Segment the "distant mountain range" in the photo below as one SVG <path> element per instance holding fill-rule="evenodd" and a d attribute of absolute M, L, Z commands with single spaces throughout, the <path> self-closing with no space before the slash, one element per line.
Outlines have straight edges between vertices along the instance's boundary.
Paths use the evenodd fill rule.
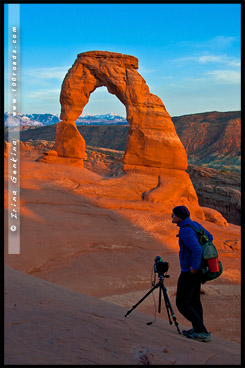
<path fill-rule="evenodd" d="M 58 113 L 56 115 L 45 113 L 47 114 L 20 114 L 16 117 L 9 113 L 4 113 L 4 123 L 5 127 L 24 126 L 48 126 L 56 123 L 60 121 Z M 126 119 L 116 114 L 112 113 L 110 113 L 103 115 L 82 115 L 76 120 L 76 124 L 79 125 L 123 125 L 128 124 Z"/>
<path fill-rule="evenodd" d="M 111 125 L 109 124 L 118 125 L 128 125 L 128 123 L 126 119 L 118 115 L 113 113 L 108 113 L 110 114 L 100 115 L 83 115 L 79 117 L 76 121 L 76 124 L 79 125 Z"/>
<path fill-rule="evenodd" d="M 20 125 L 21 126 L 37 126 L 35 127 L 42 126 L 46 126 L 54 124 L 60 121 L 58 115 L 48 114 L 49 113 L 43 114 L 20 114 L 15 117 L 10 113 L 6 112 L 8 113 L 4 113 L 4 123 L 5 127 L 12 127 Z"/>

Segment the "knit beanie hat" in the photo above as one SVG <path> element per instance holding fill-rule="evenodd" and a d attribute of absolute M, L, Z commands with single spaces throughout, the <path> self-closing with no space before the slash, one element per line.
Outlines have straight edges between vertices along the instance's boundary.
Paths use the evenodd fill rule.
<path fill-rule="evenodd" d="M 173 212 L 175 215 L 183 220 L 191 215 L 190 214 L 190 213 L 187 207 L 183 206 L 178 206 L 173 209 Z"/>

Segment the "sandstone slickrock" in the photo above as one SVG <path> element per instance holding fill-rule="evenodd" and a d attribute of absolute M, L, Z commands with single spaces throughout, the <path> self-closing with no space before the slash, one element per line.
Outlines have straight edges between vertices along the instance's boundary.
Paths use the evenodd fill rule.
<path fill-rule="evenodd" d="M 84 106 L 88 103 L 90 95 L 97 87 L 106 86 L 109 92 L 115 95 L 125 105 L 127 113 L 127 120 L 130 125 L 128 133 L 126 149 L 124 157 L 124 167 L 126 171 L 137 169 L 141 171 L 146 167 L 187 170 L 187 158 L 185 150 L 177 134 L 173 123 L 160 98 L 150 92 L 146 82 L 138 72 L 138 59 L 133 56 L 104 51 L 91 51 L 79 54 L 75 62 L 63 81 L 60 98 L 61 106 L 61 123 L 58 122 L 55 148 L 60 156 L 84 158 L 85 144 L 79 142 L 79 134 L 75 125 L 75 121 L 82 113 Z M 74 135 L 70 135 L 71 130 Z"/>
<path fill-rule="evenodd" d="M 205 214 L 206 220 L 207 221 L 215 223 L 220 224 L 225 227 L 229 225 L 225 218 L 217 211 L 215 209 L 204 207 L 201 208 L 203 209 Z"/>
<path fill-rule="evenodd" d="M 58 156 L 58 155 L 57 151 L 53 150 L 49 150 L 45 152 L 44 151 L 44 156 L 41 156 L 41 157 L 37 159 L 37 161 L 50 162 L 55 162 L 57 160 Z"/>
<path fill-rule="evenodd" d="M 187 173 L 180 170 L 166 170 L 164 175 L 159 175 L 158 180 L 158 185 L 150 190 L 142 193 L 142 199 L 150 202 L 159 203 L 163 203 L 168 204 L 170 208 L 174 208 L 176 204 L 185 205 L 190 209 L 191 213 L 200 218 L 204 220 L 205 216 L 203 211 L 198 205 L 198 199 L 195 190 Z"/>

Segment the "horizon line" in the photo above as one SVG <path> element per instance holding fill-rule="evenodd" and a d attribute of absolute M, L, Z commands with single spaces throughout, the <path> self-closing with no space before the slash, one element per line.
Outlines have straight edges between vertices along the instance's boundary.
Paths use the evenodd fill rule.
<path fill-rule="evenodd" d="M 190 115 L 203 114 L 218 112 L 219 113 L 238 112 L 241 112 L 241 108 L 240 110 L 235 109 L 237 110 L 225 110 L 227 111 L 215 110 L 205 111 L 192 113 L 188 113 L 177 115 L 169 115 L 172 117 L 186 116 Z M 96 116 L 115 115 L 126 119 L 127 118 L 123 116 L 118 113 L 110 112 L 106 113 L 98 114 L 87 113 L 89 114 L 81 114 L 76 120 L 81 117 L 88 116 Z M 29 115 L 33 114 L 40 115 L 50 115 L 57 116 L 61 115 L 57 113 L 43 112 L 30 112 L 26 113 L 19 113 L 15 116 L 24 115 Z M 12 116 L 13 116 L 13 113 L 9 113 L 9 111 L 7 111 L 3 113 L 6 114 L 8 114 Z"/>

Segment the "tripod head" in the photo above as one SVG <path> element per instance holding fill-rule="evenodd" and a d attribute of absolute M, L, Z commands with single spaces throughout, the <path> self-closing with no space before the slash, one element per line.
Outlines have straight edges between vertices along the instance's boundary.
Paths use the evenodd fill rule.
<path fill-rule="evenodd" d="M 159 256 L 158 255 L 155 259 L 154 268 L 154 272 L 157 273 L 158 273 L 159 278 L 168 278 L 171 276 L 167 275 L 166 276 L 166 271 L 167 273 L 169 267 L 169 263 L 167 262 L 163 262 L 162 258 Z"/>

